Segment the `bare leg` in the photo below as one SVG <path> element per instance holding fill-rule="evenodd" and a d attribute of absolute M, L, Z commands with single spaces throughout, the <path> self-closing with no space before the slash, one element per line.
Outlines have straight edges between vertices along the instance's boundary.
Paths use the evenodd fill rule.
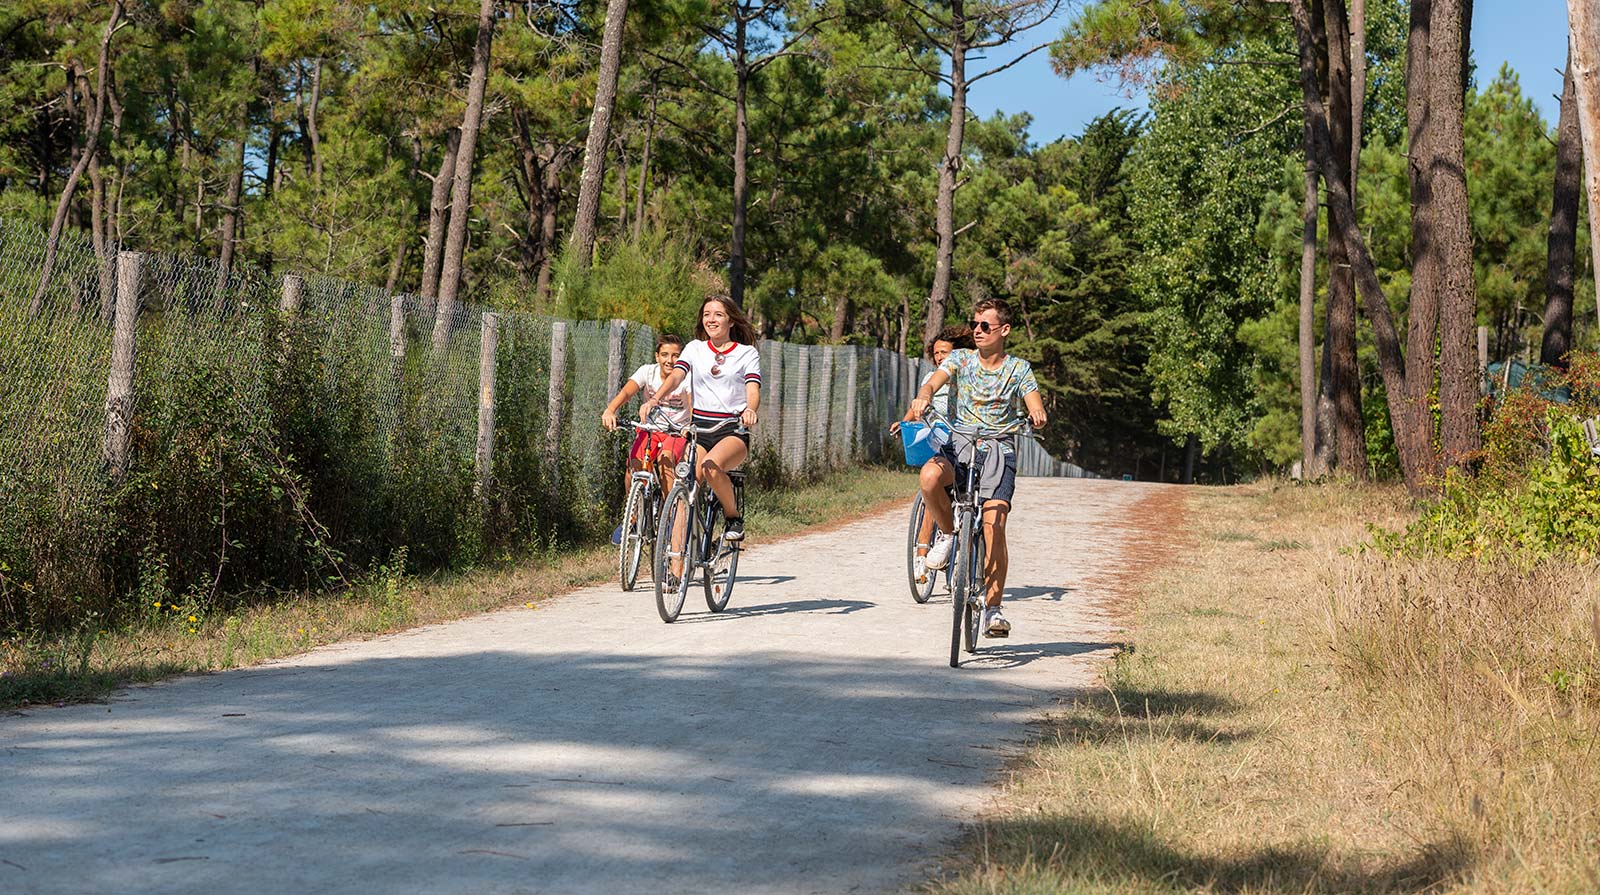
<path fill-rule="evenodd" d="M 984 570 L 987 594 L 986 604 L 988 608 L 1000 608 L 1008 566 L 1008 554 L 1006 542 L 1006 522 L 1010 507 L 1006 501 L 990 500 L 983 505 L 983 521 L 986 549 L 985 565 Z"/>
<path fill-rule="evenodd" d="M 922 518 L 917 537 L 917 544 L 916 551 L 917 555 L 926 555 L 928 548 L 933 539 L 936 525 L 932 513 L 925 509 Z"/>
<path fill-rule="evenodd" d="M 709 485 L 721 504 L 726 516 L 735 517 L 742 515 L 742 509 L 737 506 L 732 481 L 726 473 L 735 470 L 748 458 L 749 449 L 740 438 L 724 438 L 701 457 L 698 474 L 701 481 Z"/>
<path fill-rule="evenodd" d="M 945 489 L 954 484 L 954 469 L 944 458 L 936 456 L 925 463 L 920 472 L 919 482 L 927 511 L 925 515 L 933 520 L 942 531 L 950 532 L 954 530 L 953 512 L 949 496 Z"/>

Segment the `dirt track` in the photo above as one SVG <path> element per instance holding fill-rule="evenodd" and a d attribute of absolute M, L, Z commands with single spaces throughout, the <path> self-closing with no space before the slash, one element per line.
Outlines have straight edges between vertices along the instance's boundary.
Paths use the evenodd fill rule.
<path fill-rule="evenodd" d="M 0 891 L 15 893 L 150 892 L 241 893 L 363 892 L 828 893 L 885 891 L 917 881 L 992 791 L 987 784 L 1027 735 L 1026 723 L 1061 696 L 1093 683 L 1098 663 L 1116 647 L 1110 608 L 1126 591 L 1182 496 L 1176 489 L 1124 482 L 1021 479 L 1011 528 L 1010 641 L 990 641 L 961 671 L 948 668 L 949 597 L 915 606 L 905 585 L 903 511 L 748 550 L 729 611 L 708 615 L 696 590 L 678 624 L 661 624 L 648 591 L 589 588 L 531 610 L 508 610 L 365 642 L 336 645 L 271 665 L 123 691 L 109 703 L 0 716 Z"/>

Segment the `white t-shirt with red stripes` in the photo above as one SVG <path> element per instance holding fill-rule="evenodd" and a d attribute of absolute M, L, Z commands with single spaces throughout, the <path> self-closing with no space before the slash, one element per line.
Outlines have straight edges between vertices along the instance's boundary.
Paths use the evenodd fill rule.
<path fill-rule="evenodd" d="M 748 405 L 745 388 L 747 383 L 753 382 L 759 386 L 761 382 L 760 355 L 753 345 L 733 343 L 715 351 L 706 340 L 696 339 L 685 346 L 676 363 L 676 368 L 688 372 L 693 394 L 693 416 L 698 424 L 715 424 L 739 416 Z"/>

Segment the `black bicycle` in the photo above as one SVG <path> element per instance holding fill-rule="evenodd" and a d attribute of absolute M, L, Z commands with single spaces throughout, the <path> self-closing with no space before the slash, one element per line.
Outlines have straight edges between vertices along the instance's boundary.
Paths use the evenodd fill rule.
<path fill-rule="evenodd" d="M 907 575 L 912 597 L 919 604 L 927 603 L 934 591 L 939 575 L 937 570 L 922 568 L 922 578 L 918 577 L 917 561 L 920 549 L 924 557 L 932 543 L 919 541 L 919 537 L 927 510 L 919 489 L 911 506 L 907 539 Z M 947 590 L 950 586 L 951 574 L 947 565 L 944 574 Z M 935 535 L 939 531 L 935 525 Z"/>
<path fill-rule="evenodd" d="M 661 509 L 655 544 L 655 593 L 658 612 L 666 624 L 677 620 L 691 586 L 697 579 L 701 582 L 710 612 L 724 611 L 734 589 L 741 542 L 725 540 L 726 517 L 711 488 L 700 483 L 695 473 L 700 451 L 697 437 L 701 431 L 693 425 L 680 426 L 653 414 L 650 421 L 687 438 L 685 453 L 676 470 L 677 478 Z M 737 505 L 743 508 L 745 476 L 741 469 L 728 472 L 734 488 Z M 737 435 L 746 432 L 741 425 L 733 430 Z M 705 431 L 719 431 L 726 423 Z"/>
<path fill-rule="evenodd" d="M 953 433 L 972 439 L 974 454 L 966 466 L 965 477 L 958 476 L 953 487 L 954 543 L 951 555 L 951 586 L 953 614 L 950 647 L 950 666 L 959 668 L 962 646 L 969 653 L 976 653 L 986 600 L 984 569 L 986 549 L 982 523 L 982 500 L 979 495 L 980 473 L 985 452 L 1002 449 L 1001 439 L 1015 436 L 1032 437 L 1031 429 L 1025 420 L 1000 429 L 960 426 L 946 421 Z M 943 417 L 931 408 L 924 413 L 938 420 Z"/>

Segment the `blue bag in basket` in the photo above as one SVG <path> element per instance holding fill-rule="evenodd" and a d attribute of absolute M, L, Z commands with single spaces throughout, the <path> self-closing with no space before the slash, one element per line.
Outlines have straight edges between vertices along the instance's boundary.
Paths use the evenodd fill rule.
<path fill-rule="evenodd" d="M 930 425 L 921 422 L 905 421 L 900 424 L 900 433 L 903 444 L 905 459 L 909 466 L 920 467 L 933 457 L 948 440 L 949 433 L 947 428 L 941 424 Z"/>

